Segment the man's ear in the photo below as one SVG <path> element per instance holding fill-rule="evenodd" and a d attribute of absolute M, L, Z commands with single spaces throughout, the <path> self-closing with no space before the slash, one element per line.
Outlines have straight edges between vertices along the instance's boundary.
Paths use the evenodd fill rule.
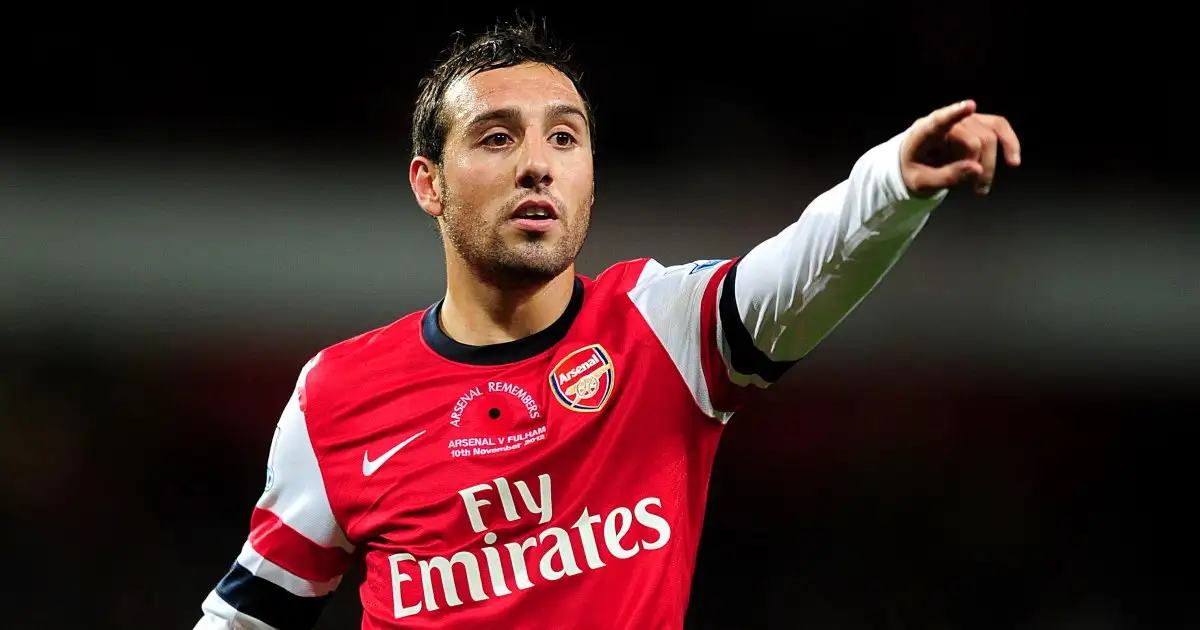
<path fill-rule="evenodd" d="M 423 156 L 416 156 L 411 160 L 409 176 L 410 185 L 418 203 L 423 210 L 432 217 L 440 217 L 443 213 L 443 200 L 440 194 L 439 178 L 441 174 L 436 164 L 431 160 Z"/>

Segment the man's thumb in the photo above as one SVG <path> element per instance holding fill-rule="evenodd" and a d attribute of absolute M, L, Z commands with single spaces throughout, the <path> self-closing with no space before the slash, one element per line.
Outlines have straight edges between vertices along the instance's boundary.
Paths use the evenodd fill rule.
<path fill-rule="evenodd" d="M 967 159 L 951 163 L 934 169 L 930 169 L 919 178 L 919 188 L 923 190 L 915 191 L 921 194 L 931 194 L 939 190 L 950 188 L 983 174 L 984 170 L 979 162 Z"/>

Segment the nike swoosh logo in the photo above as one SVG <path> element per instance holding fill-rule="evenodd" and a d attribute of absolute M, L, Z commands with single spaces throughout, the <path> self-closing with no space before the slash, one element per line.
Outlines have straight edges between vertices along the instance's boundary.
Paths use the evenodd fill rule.
<path fill-rule="evenodd" d="M 373 461 L 369 457 L 368 452 L 364 451 L 364 455 L 362 471 L 364 477 L 368 477 L 375 473 L 385 462 L 414 440 L 424 434 L 427 431 L 423 430 L 400 443 Z"/>

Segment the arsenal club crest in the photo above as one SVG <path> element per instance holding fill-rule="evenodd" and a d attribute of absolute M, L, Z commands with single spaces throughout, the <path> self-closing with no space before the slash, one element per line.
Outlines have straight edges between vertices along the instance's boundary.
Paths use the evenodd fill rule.
<path fill-rule="evenodd" d="M 610 397 L 614 384 L 614 366 L 610 355 L 600 344 L 594 344 L 576 350 L 565 357 L 552 369 L 549 377 L 551 389 L 558 401 L 568 409 L 583 412 L 596 412 L 601 410 Z"/>

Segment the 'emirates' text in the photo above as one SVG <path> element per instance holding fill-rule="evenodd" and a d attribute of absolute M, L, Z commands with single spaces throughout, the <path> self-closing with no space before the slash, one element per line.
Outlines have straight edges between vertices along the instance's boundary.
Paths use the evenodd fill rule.
<path fill-rule="evenodd" d="M 474 532 L 482 533 L 483 547 L 460 551 L 448 557 L 417 558 L 407 552 L 389 555 L 395 618 L 401 618 L 464 604 L 464 598 L 475 602 L 512 595 L 546 581 L 554 581 L 605 567 L 607 561 L 631 559 L 642 551 L 663 548 L 671 537 L 671 528 L 661 514 L 662 504 L 657 497 L 642 498 L 632 508 L 618 507 L 603 515 L 593 514 L 585 507 L 570 528 L 548 527 L 523 540 L 498 543 L 498 535 L 489 531 L 488 522 L 501 518 L 513 523 L 524 518 L 537 518 L 538 524 L 547 524 L 553 516 L 551 477 L 542 473 L 532 488 L 524 481 L 510 482 L 503 477 L 459 491 L 468 520 Z M 465 574 L 465 592 L 461 592 L 455 574 Z M 404 589 L 407 582 L 419 583 L 419 591 L 411 585 Z"/>

